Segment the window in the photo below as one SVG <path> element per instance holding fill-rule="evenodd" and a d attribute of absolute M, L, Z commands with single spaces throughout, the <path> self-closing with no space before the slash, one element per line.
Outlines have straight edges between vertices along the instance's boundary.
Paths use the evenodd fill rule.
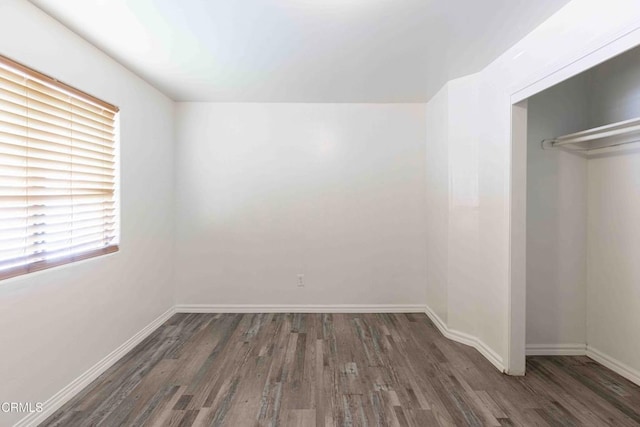
<path fill-rule="evenodd" d="M 68 86 L 8 59 L 0 56 L 0 279 L 14 276 L 116 251 L 118 242 L 116 178 L 117 148 L 116 144 L 118 108 Z"/>

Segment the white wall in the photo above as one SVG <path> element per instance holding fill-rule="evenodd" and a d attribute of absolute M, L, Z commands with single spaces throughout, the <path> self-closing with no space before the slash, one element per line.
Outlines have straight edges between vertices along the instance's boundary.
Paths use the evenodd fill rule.
<path fill-rule="evenodd" d="M 542 139 L 568 134 L 589 128 L 589 75 L 583 74 L 528 99 L 527 208 L 527 278 L 526 299 L 527 305 L 526 344 L 546 348 L 568 344 L 585 346 L 586 341 L 587 235 L 587 160 L 584 156 L 555 150 L 542 150 L 541 143 Z"/>
<path fill-rule="evenodd" d="M 264 304 L 268 305 L 301 304 L 402 304 L 421 305 L 425 299 L 425 237 L 428 215 L 425 204 L 425 104 L 230 104 L 179 103 L 177 109 L 177 257 L 176 279 L 178 304 Z M 306 287 L 296 287 L 297 273 L 305 274 Z"/>
<path fill-rule="evenodd" d="M 427 105 L 427 199 L 428 205 L 427 272 L 427 305 L 449 328 L 473 334 L 475 328 L 473 321 L 481 296 L 481 288 L 469 288 L 468 284 L 474 281 L 475 266 L 473 260 L 477 258 L 479 249 L 477 232 L 478 210 L 478 150 L 476 128 L 468 123 L 477 113 L 477 82 L 475 74 L 447 83 Z"/>
<path fill-rule="evenodd" d="M 635 152 L 617 156 L 605 156 L 589 160 L 589 214 L 588 291 L 587 342 L 590 347 L 626 365 L 635 371 L 636 378 L 640 378 L 640 266 L 638 259 L 640 249 L 640 152 Z"/>
<path fill-rule="evenodd" d="M 448 335 L 474 346 L 498 368 L 502 369 L 502 357 L 481 338 L 484 332 L 479 321 L 492 306 L 495 300 L 494 294 L 478 284 L 478 272 L 484 267 L 478 263 L 481 255 L 480 237 L 479 160 L 479 75 L 471 75 L 449 82 L 427 105 L 427 202 L 428 206 L 427 271 L 427 305 L 429 314 L 437 316 L 436 322 Z"/>
<path fill-rule="evenodd" d="M 84 90 L 121 107 L 121 249 L 117 253 L 0 282 L 0 401 L 34 402 L 45 401 L 172 306 L 171 259 L 173 236 L 173 174 L 172 170 L 173 102 L 26 1 L 4 0 L 0 3 L 0 53 Z M 0 425 L 11 425 L 25 415 L 0 413 Z"/>
<path fill-rule="evenodd" d="M 589 0 L 574 0 L 476 75 L 477 91 L 455 94 L 458 103 L 479 101 L 476 113 L 461 119 L 456 125 L 472 128 L 477 139 L 478 153 L 478 205 L 477 222 L 458 237 L 458 241 L 468 235 L 470 239 L 478 238 L 478 256 L 474 259 L 460 259 L 465 270 L 474 280 L 467 282 L 460 291 L 476 292 L 480 294 L 473 316 L 473 328 L 465 328 L 460 331 L 472 335 L 498 355 L 500 361 L 510 372 L 522 373 L 524 368 L 524 350 L 510 346 L 511 331 L 523 330 L 520 326 L 510 322 L 511 317 L 524 324 L 524 299 L 511 291 L 511 278 L 513 274 L 510 256 L 511 244 L 510 213 L 512 208 L 511 191 L 511 176 L 525 170 L 522 164 L 511 165 L 511 122 L 512 104 L 549 87 L 613 55 L 630 40 L 639 40 L 640 3 L 634 0 L 615 0 L 604 2 Z M 448 318 L 457 310 L 462 316 L 463 307 L 449 306 Z M 428 141 L 429 145 L 447 145 L 448 141 L 437 143 Z M 512 297 L 516 302 L 512 314 Z M 451 138 L 444 133 L 440 137 Z"/>
<path fill-rule="evenodd" d="M 446 323 L 448 312 L 449 250 L 449 153 L 448 134 L 449 130 L 448 85 L 445 85 L 428 103 L 426 109 L 426 151 L 425 155 L 426 179 L 426 199 L 427 203 L 426 224 L 426 246 L 427 252 L 425 260 L 426 268 L 426 301 L 431 310 Z"/>
<path fill-rule="evenodd" d="M 448 83 L 449 137 L 449 197 L 448 204 L 449 214 L 448 275 L 449 279 L 448 294 L 448 327 L 455 330 L 466 331 L 473 335 L 477 335 L 475 320 L 486 296 L 482 288 L 469 286 L 475 279 L 478 267 L 476 263 L 480 251 L 478 229 L 479 213 L 478 158 L 479 152 L 476 117 L 479 106 L 477 75 L 470 75 Z"/>
<path fill-rule="evenodd" d="M 618 152 L 593 157 L 589 161 L 588 259 L 587 328 L 587 342 L 590 347 L 628 366 L 640 379 L 640 264 L 637 259 L 640 252 L 640 151 L 637 143 Z M 602 65 L 590 72 L 591 92 L 591 125 L 600 125 L 640 117 L 640 49 L 635 49 Z"/>

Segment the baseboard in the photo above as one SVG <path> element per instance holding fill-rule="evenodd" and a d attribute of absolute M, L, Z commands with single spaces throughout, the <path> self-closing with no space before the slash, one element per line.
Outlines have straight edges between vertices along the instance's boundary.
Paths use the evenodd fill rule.
<path fill-rule="evenodd" d="M 608 368 L 632 382 L 640 386 L 640 371 L 637 370 L 629 366 L 598 350 L 591 346 L 587 346 L 586 351 L 586 356 Z"/>
<path fill-rule="evenodd" d="M 427 306 L 423 309 L 427 315 L 432 321 L 443 335 L 449 339 L 475 348 L 478 351 L 501 372 L 506 372 L 502 358 L 494 351 L 482 341 L 478 338 L 469 334 L 449 328 L 441 318 Z"/>
<path fill-rule="evenodd" d="M 424 305 L 404 305 L 400 304 L 394 305 L 351 305 L 347 304 L 343 305 L 266 305 L 244 304 L 179 304 L 175 306 L 176 312 L 181 313 L 420 313 L 424 312 Z"/>
<path fill-rule="evenodd" d="M 109 368 L 147 337 L 166 321 L 175 313 L 175 309 L 172 307 L 130 338 L 124 343 L 50 398 L 43 405 L 43 411 L 39 413 L 35 412 L 31 413 L 14 425 L 14 427 L 19 427 L 36 426 L 45 420 Z"/>
<path fill-rule="evenodd" d="M 585 344 L 527 344 L 525 354 L 528 356 L 586 356 L 587 348 Z"/>

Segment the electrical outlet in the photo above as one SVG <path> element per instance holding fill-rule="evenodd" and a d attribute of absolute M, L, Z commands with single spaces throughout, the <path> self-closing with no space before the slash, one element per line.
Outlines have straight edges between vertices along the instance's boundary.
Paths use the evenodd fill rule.
<path fill-rule="evenodd" d="M 298 274 L 297 277 L 297 286 L 299 287 L 303 287 L 305 286 L 304 279 L 304 274 Z"/>

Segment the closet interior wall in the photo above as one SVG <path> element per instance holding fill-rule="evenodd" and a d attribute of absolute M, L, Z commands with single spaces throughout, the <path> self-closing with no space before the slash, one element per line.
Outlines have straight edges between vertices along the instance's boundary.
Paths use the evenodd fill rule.
<path fill-rule="evenodd" d="M 632 372 L 640 373 L 640 335 L 636 332 L 640 321 L 640 266 L 637 255 L 640 251 L 640 144 L 633 144 L 617 150 L 588 156 L 552 150 L 546 151 L 540 148 L 541 140 L 620 121 L 640 117 L 640 48 L 636 48 L 595 68 L 562 83 L 529 99 L 527 194 L 527 345 L 529 353 L 536 352 L 568 354 L 589 351 L 610 359 Z"/>
<path fill-rule="evenodd" d="M 551 348 L 559 346 L 577 348 L 584 345 L 586 337 L 587 241 L 587 222 L 588 162 L 586 158 L 575 154 L 554 150 L 542 150 L 540 142 L 545 138 L 572 133 L 588 128 L 588 79 L 586 75 L 580 75 L 531 98 L 528 103 L 527 198 L 527 345 Z"/>

